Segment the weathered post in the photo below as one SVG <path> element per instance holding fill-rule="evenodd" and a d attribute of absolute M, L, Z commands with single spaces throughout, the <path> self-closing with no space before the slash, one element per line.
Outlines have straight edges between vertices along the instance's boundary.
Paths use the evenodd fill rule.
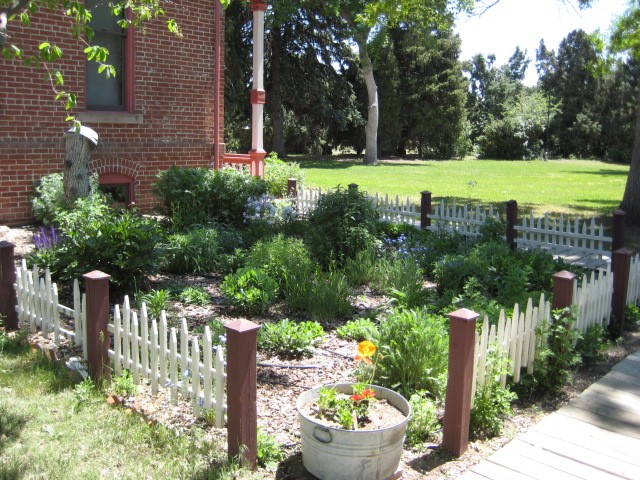
<path fill-rule="evenodd" d="M 16 294 L 14 288 L 14 284 L 16 281 L 16 275 L 14 259 L 14 253 L 15 245 L 4 240 L 0 244 L 0 314 L 3 318 L 4 325 L 7 330 L 18 330 L 18 318 L 16 310 Z"/>
<path fill-rule="evenodd" d="M 621 210 L 616 210 L 613 214 L 613 219 L 612 240 L 611 249 L 612 253 L 620 249 L 624 248 L 624 244 L 625 222 L 626 212 Z"/>
<path fill-rule="evenodd" d="M 475 337 L 476 321 L 480 314 L 464 308 L 449 314 L 450 322 L 448 378 L 445 404 L 443 443 L 443 448 L 454 455 L 459 457 L 466 451 L 468 444 L 473 376 L 475 356 Z"/>
<path fill-rule="evenodd" d="M 516 200 L 510 200 L 505 202 L 506 208 L 506 241 L 509 246 L 512 250 L 517 250 L 517 245 L 516 241 L 517 237 L 517 232 L 516 227 L 518 219 L 518 208 Z"/>
<path fill-rule="evenodd" d="M 256 363 L 257 343 L 257 332 L 260 326 L 250 321 L 243 319 L 239 319 L 225 325 L 227 336 L 227 413 L 228 453 L 230 460 L 241 454 L 241 462 L 244 467 L 255 469 L 257 460 L 257 367 Z"/>
<path fill-rule="evenodd" d="M 573 303 L 573 287 L 576 277 L 573 273 L 566 271 L 563 271 L 553 274 L 553 294 L 552 309 L 562 309 L 570 307 Z"/>
<path fill-rule="evenodd" d="M 613 282 L 612 313 L 615 319 L 615 324 L 611 324 L 611 333 L 616 337 L 620 337 L 624 331 L 627 297 L 628 283 L 629 285 L 630 264 L 633 253 L 630 249 L 622 248 L 613 252 Z"/>
<path fill-rule="evenodd" d="M 78 198 L 90 196 L 91 190 L 89 170 L 89 164 L 91 152 L 98 144 L 98 136 L 96 132 L 88 127 L 83 126 L 77 131 L 73 128 L 68 131 L 65 135 L 65 153 L 63 173 L 63 177 L 65 200 L 70 203 Z"/>
<path fill-rule="evenodd" d="M 296 198 L 297 196 L 297 179 L 293 178 L 289 178 L 287 184 L 287 193 L 290 198 Z"/>
<path fill-rule="evenodd" d="M 424 190 L 426 191 L 421 192 L 421 206 L 420 229 L 428 229 L 431 225 L 431 219 L 429 216 L 432 212 L 432 192 Z"/>
<path fill-rule="evenodd" d="M 100 271 L 95 270 L 84 275 L 87 307 L 86 318 L 87 323 L 86 328 L 88 365 L 90 377 L 96 382 L 110 378 L 108 351 L 110 344 L 110 335 L 107 329 L 109 317 L 109 275 Z"/>
<path fill-rule="evenodd" d="M 357 192 L 358 190 L 358 184 L 354 183 L 350 183 L 352 184 L 348 184 L 348 188 L 350 192 L 351 191 Z"/>

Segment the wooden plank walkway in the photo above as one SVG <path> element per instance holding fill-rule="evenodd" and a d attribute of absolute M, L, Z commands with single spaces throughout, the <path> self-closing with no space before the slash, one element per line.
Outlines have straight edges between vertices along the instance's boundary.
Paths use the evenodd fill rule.
<path fill-rule="evenodd" d="M 640 349 L 618 364 L 606 375 L 561 409 L 546 417 L 527 432 L 512 441 L 492 456 L 473 467 L 457 479 L 464 480 L 554 480 L 558 479 L 577 480 L 612 480 L 617 479 L 640 480 Z"/>

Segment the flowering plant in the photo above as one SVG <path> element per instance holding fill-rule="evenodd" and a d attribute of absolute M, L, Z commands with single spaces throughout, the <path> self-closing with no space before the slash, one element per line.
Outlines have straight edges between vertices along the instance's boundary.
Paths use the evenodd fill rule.
<path fill-rule="evenodd" d="M 317 405 L 322 416 L 330 420 L 336 421 L 342 428 L 356 430 L 367 421 L 370 403 L 375 400 L 375 392 L 370 386 L 369 382 L 360 382 L 353 385 L 352 394 L 348 395 L 341 394 L 334 388 L 322 387 L 320 390 Z M 358 344 L 357 354 L 354 359 L 356 363 L 362 362 L 371 365 L 372 370 L 370 380 L 372 379 L 375 372 L 375 363 L 372 359 L 376 352 L 376 347 L 372 342 L 364 340 Z"/>

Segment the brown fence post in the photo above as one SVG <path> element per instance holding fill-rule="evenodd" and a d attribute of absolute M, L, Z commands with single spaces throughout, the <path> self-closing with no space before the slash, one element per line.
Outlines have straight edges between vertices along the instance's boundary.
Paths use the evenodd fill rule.
<path fill-rule="evenodd" d="M 96 270 L 83 275 L 85 283 L 87 313 L 86 311 L 87 352 L 89 373 L 94 381 L 99 382 L 103 379 L 110 379 L 110 374 L 108 351 L 110 344 L 110 335 L 107 329 L 109 317 L 109 283 L 110 275 Z"/>
<path fill-rule="evenodd" d="M 228 455 L 231 460 L 240 454 L 242 466 L 256 469 L 257 455 L 257 366 L 256 362 L 257 346 L 257 332 L 260 326 L 250 321 L 243 319 L 239 319 L 225 325 L 227 336 L 226 348 L 227 354 L 227 413 Z"/>
<path fill-rule="evenodd" d="M 615 319 L 616 323 L 611 325 L 612 334 L 616 337 L 623 335 L 626 310 L 628 283 L 629 284 L 630 263 L 633 252 L 627 248 L 622 248 L 613 252 L 613 282 L 612 313 Z"/>
<path fill-rule="evenodd" d="M 424 190 L 426 191 L 421 192 L 421 206 L 420 229 L 428 229 L 431 225 L 431 219 L 429 216 L 432 212 L 432 192 Z"/>
<path fill-rule="evenodd" d="M 7 330 L 17 330 L 19 326 L 18 323 L 18 318 L 16 310 L 17 300 L 14 284 L 16 281 L 16 272 L 14 260 L 14 253 L 15 245 L 3 240 L 0 244 L 0 314 L 3 318 L 4 325 Z"/>
<path fill-rule="evenodd" d="M 297 179 L 295 178 L 289 178 L 287 182 L 287 188 L 288 196 L 291 198 L 296 198 L 297 196 Z"/>
<path fill-rule="evenodd" d="M 513 250 L 517 249 L 517 245 L 516 241 L 517 237 L 517 232 L 515 228 L 517 224 L 518 218 L 518 208 L 516 200 L 510 200 L 505 202 L 506 208 L 506 241 L 510 248 Z"/>
<path fill-rule="evenodd" d="M 573 287 L 576 276 L 572 273 L 567 271 L 563 271 L 553 274 L 553 296 L 552 309 L 563 309 L 569 307 L 573 304 Z"/>
<path fill-rule="evenodd" d="M 626 212 L 621 210 L 616 210 L 613 214 L 613 219 L 612 240 L 611 249 L 612 253 L 620 249 L 624 248 L 624 244 L 625 222 Z"/>
<path fill-rule="evenodd" d="M 358 191 L 358 184 L 354 183 L 350 183 L 352 184 L 348 184 L 348 188 L 349 190 Z"/>
<path fill-rule="evenodd" d="M 443 442 L 443 448 L 454 455 L 459 457 L 466 451 L 468 444 L 473 376 L 475 354 L 475 337 L 476 321 L 480 314 L 464 308 L 449 314 L 450 324 L 448 378 L 445 403 Z"/>

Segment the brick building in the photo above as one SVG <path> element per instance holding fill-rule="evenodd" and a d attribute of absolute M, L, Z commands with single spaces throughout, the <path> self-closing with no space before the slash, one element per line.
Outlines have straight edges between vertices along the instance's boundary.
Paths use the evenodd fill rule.
<path fill-rule="evenodd" d="M 110 49 L 109 61 L 119 71 L 115 81 L 96 77 L 96 64 L 87 64 L 82 44 L 71 36 L 71 23 L 62 15 L 44 10 L 31 16 L 32 26 L 24 27 L 16 21 L 10 23 L 10 42 L 18 44 L 27 54 L 45 40 L 57 41 L 65 55 L 56 67 L 65 75 L 64 90 L 78 93 L 76 117 L 99 134 L 99 144 L 91 155 L 90 171 L 99 173 L 101 184 L 118 185 L 141 209 L 149 209 L 155 203 L 150 187 L 158 171 L 174 165 L 196 167 L 218 167 L 224 150 L 223 137 L 223 105 L 224 91 L 223 58 L 223 12 L 217 0 L 199 0 L 167 2 L 165 15 L 176 20 L 183 34 L 181 38 L 169 33 L 162 19 L 151 21 L 141 30 L 120 30 L 107 10 L 101 11 L 98 0 L 85 0 L 88 8 L 93 4 L 93 26 L 97 36 L 94 41 Z M 35 186 L 43 175 L 62 171 L 64 154 L 64 133 L 69 129 L 64 108 L 54 97 L 51 85 L 43 78 L 43 72 L 0 57 L 0 224 L 15 225 L 31 221 L 30 200 Z M 257 11 L 264 14 L 264 4 L 254 0 L 254 20 Z M 264 103 L 264 94 L 252 94 L 252 102 Z M 261 142 L 252 152 L 264 157 Z"/>

